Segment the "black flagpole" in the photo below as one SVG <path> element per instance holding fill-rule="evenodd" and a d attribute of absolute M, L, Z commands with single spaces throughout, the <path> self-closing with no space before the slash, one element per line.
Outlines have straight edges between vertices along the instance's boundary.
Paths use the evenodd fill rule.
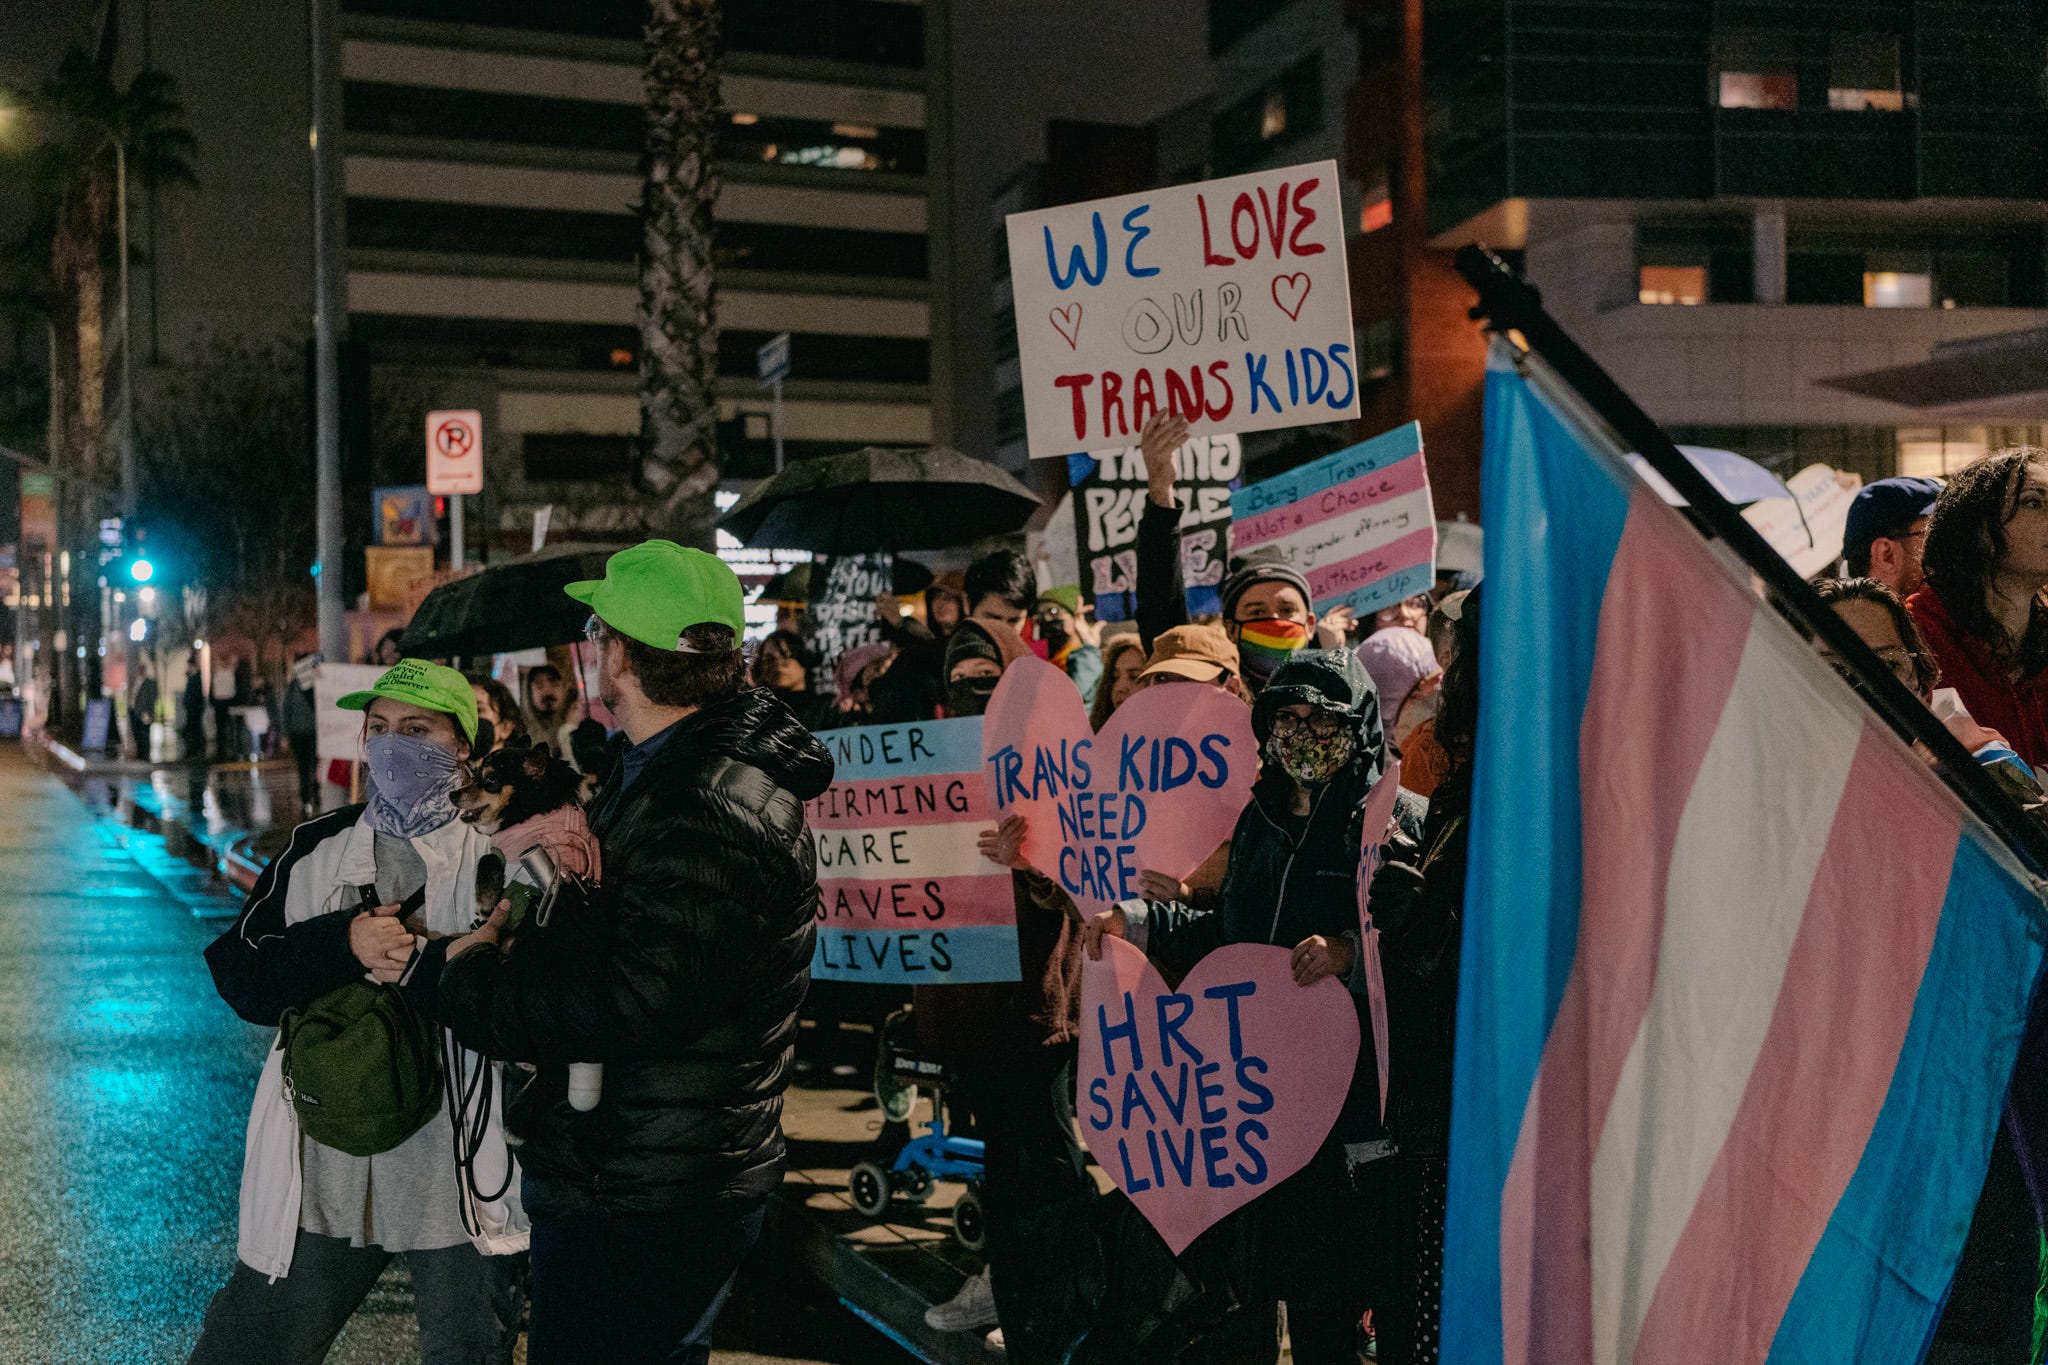
<path fill-rule="evenodd" d="M 1704 535 L 1721 540 L 1764 582 L 1777 609 L 1810 637 L 1820 637 L 1857 677 L 1860 691 L 1899 735 L 1924 745 L 1936 756 L 1941 774 L 1965 805 L 1992 829 L 2035 876 L 2048 875 L 2048 834 L 1991 778 L 1923 703 L 1879 659 L 1700 471 L 1680 452 L 1665 433 L 1543 309 L 1539 293 L 1490 252 L 1469 244 L 1458 252 L 1456 267 L 1481 296 L 1471 315 L 1500 333 L 1515 330 L 1532 351 L 1636 452 L 1686 499 L 1688 516 Z"/>

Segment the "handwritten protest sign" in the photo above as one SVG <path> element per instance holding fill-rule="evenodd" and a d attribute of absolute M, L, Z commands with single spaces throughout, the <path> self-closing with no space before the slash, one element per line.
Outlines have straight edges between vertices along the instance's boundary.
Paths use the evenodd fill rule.
<path fill-rule="evenodd" d="M 810 592 L 804 619 L 804 637 L 819 661 L 810 681 L 815 690 L 829 692 L 835 687 L 834 667 L 847 651 L 883 640 L 882 626 L 876 614 L 876 596 L 893 590 L 894 560 L 888 552 L 824 558 L 812 568 Z"/>
<path fill-rule="evenodd" d="M 337 704 L 341 697 L 353 692 L 367 690 L 388 670 L 382 666 L 321 663 L 315 675 L 316 754 L 322 759 L 352 762 L 361 759 L 361 739 L 365 716 L 360 711 L 342 711 Z"/>
<path fill-rule="evenodd" d="M 1140 951 L 1119 939 L 1104 939 L 1102 959 L 1083 963 L 1078 1079 L 1082 1133 L 1091 1153 L 1177 1255 L 1207 1228 L 1306 1166 L 1331 1132 L 1344 1102 L 1361 1041 L 1355 1008 L 1345 988 L 1331 977 L 1305 988 L 1294 983 L 1289 948 L 1239 943 L 1212 952 L 1172 991 Z"/>
<path fill-rule="evenodd" d="M 936 984 L 1017 980 L 1019 975 L 1012 881 L 1009 872 L 984 858 L 977 849 L 977 834 L 995 823 L 994 806 L 981 767 L 981 718 L 840 729 L 820 736 L 836 762 L 832 787 L 805 807 L 815 843 L 821 896 L 812 973 L 816 979 L 862 982 Z"/>
<path fill-rule="evenodd" d="M 1094 456 L 1094 469 L 1077 482 L 1073 497 L 1081 585 L 1101 621 L 1135 620 L 1136 550 L 1139 523 L 1147 500 L 1147 478 L 1140 448 L 1134 445 Z M 1229 559 L 1230 490 L 1242 469 L 1242 446 L 1236 435 L 1226 434 L 1191 438 L 1176 451 L 1176 493 L 1182 510 L 1179 524 L 1182 580 L 1187 612 L 1191 615 L 1220 612 L 1219 588 Z"/>
<path fill-rule="evenodd" d="M 1024 814 L 1030 827 L 1022 851 L 1033 866 L 1060 883 L 1086 916 L 1137 894 L 1139 873 L 1148 869 L 1184 879 L 1228 838 L 1249 797 L 1258 761 L 1247 705 L 1219 688 L 1189 682 L 1145 688 L 1116 710 L 1100 734 L 1092 734 L 1079 695 L 1062 670 L 1036 659 L 1023 659 L 1007 668 L 985 714 L 982 749 L 998 815 Z"/>
<path fill-rule="evenodd" d="M 1331 421 L 1357 414 L 1357 385 L 1337 165 L 1328 161 L 1008 216 L 1006 221 L 1030 454 L 1037 458 L 1110 447 L 1134 439 L 1153 410 L 1167 406 L 1187 417 L 1192 434 L 1253 431 Z"/>
<path fill-rule="evenodd" d="M 1436 526 L 1419 425 L 1412 423 L 1232 494 L 1234 553 L 1276 546 L 1288 563 L 1307 577 L 1318 613 L 1344 605 L 1363 615 L 1428 590 L 1434 579 Z"/>
<path fill-rule="evenodd" d="M 1362 810 L 1361 851 L 1358 872 L 1358 898 L 1362 952 L 1374 1037 L 1380 1041 L 1376 1049 L 1381 1117 L 1385 1116 L 1390 1075 L 1390 1050 L 1387 1045 L 1388 1021 L 1380 935 L 1371 911 L 1371 887 L 1374 876 L 1383 863 L 1400 787 L 1400 759 L 1393 758 L 1366 797 Z"/>

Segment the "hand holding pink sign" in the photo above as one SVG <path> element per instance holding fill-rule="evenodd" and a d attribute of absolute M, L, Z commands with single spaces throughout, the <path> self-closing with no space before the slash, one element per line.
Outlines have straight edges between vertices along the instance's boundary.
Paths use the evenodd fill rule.
<path fill-rule="evenodd" d="M 1114 713 L 1100 735 L 1092 734 L 1078 693 L 1062 670 L 1041 660 L 1023 659 L 1008 667 L 984 715 L 983 752 L 1000 815 L 1023 814 L 1030 825 L 1023 852 L 1033 866 L 1062 885 L 1085 916 L 1140 893 L 1139 874 L 1148 868 L 1184 880 L 1227 838 L 1250 797 L 1258 753 L 1246 704 L 1217 688 L 1184 682 L 1141 690 Z"/>
<path fill-rule="evenodd" d="M 1332 978 L 1304 988 L 1294 983 L 1288 949 L 1256 944 L 1229 945 L 1210 954 L 1172 991 L 1140 951 L 1115 938 L 1104 940 L 1101 960 L 1083 962 L 1079 1088 L 1083 1136 L 1092 1154 L 1178 1256 L 1203 1231 L 1308 1165 L 1332 1129 L 1344 1103 L 1361 1041 L 1356 1012 L 1347 991 Z"/>

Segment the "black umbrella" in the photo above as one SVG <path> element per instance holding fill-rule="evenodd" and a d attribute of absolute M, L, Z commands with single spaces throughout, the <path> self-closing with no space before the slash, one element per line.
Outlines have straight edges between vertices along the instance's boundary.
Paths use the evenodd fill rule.
<path fill-rule="evenodd" d="M 564 544 L 497 564 L 434 589 L 424 599 L 406 629 L 400 646 L 407 655 L 430 658 L 489 654 L 572 643 L 580 639 L 591 609 L 563 594 L 565 584 L 601 577 L 614 547 Z"/>
<path fill-rule="evenodd" d="M 1038 495 L 1001 469 L 944 447 L 898 449 L 868 447 L 843 454 L 798 462 L 756 486 L 721 520 L 719 527 L 753 547 L 804 549 L 832 555 L 945 548 L 1020 530 L 1039 507 Z"/>
<path fill-rule="evenodd" d="M 761 600 L 782 603 L 806 604 L 810 598 L 813 565 L 806 563 L 796 565 L 769 580 L 762 590 Z M 893 559 L 891 591 L 899 597 L 923 592 L 935 580 L 932 571 L 921 563 L 898 556 Z"/>

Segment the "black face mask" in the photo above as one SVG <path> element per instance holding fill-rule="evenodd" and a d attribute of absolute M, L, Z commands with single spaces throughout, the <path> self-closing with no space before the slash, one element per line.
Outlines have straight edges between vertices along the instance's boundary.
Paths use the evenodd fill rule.
<path fill-rule="evenodd" d="M 1036 618 L 1034 625 L 1036 638 L 1046 644 L 1050 654 L 1055 656 L 1059 655 L 1066 646 L 1069 639 L 1068 633 L 1063 623 L 1056 618 Z"/>
<path fill-rule="evenodd" d="M 999 682 L 998 677 L 978 677 L 951 681 L 947 689 L 947 708 L 949 717 L 982 716 Z"/>

